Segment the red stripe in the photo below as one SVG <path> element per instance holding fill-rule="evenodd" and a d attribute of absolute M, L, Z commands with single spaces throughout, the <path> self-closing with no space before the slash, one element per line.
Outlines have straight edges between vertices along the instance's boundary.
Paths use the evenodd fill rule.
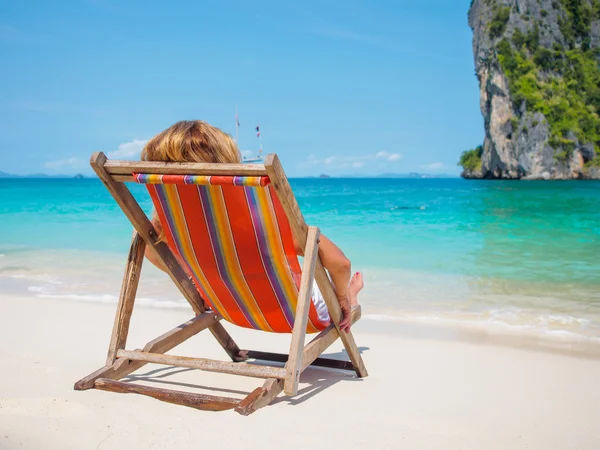
<path fill-rule="evenodd" d="M 237 255 L 246 281 L 253 295 L 259 304 L 262 312 L 273 331 L 282 333 L 292 331 L 282 311 L 274 291 L 265 272 L 257 242 L 255 236 L 250 213 L 244 189 L 233 186 L 223 186 L 222 190 L 229 217 Z"/>
<path fill-rule="evenodd" d="M 182 175 L 170 175 L 166 174 L 162 176 L 162 183 L 160 184 L 184 184 L 184 176 Z"/>
<path fill-rule="evenodd" d="M 221 279 L 218 269 L 214 251 L 210 238 L 209 232 L 207 228 L 205 216 L 198 193 L 197 186 L 193 185 L 180 185 L 178 188 L 179 197 L 183 206 L 183 211 L 188 228 L 194 231 L 190 233 L 192 245 L 197 259 L 214 292 L 225 309 L 233 321 L 241 326 L 252 328 L 225 284 Z"/>
<path fill-rule="evenodd" d="M 234 183 L 234 177 L 232 176 L 211 176 L 210 183 L 212 185 L 233 185 Z"/>

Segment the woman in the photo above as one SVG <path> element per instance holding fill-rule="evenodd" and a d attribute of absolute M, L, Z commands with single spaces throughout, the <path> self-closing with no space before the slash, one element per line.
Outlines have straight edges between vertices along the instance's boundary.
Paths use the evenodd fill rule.
<path fill-rule="evenodd" d="M 241 156 L 236 144 L 231 137 L 219 129 L 201 121 L 180 121 L 153 138 L 147 143 L 142 153 L 142 160 L 150 161 L 177 162 L 227 163 L 241 163 Z M 340 329 L 349 332 L 351 324 L 351 310 L 358 305 L 357 295 L 363 287 L 362 275 L 358 272 L 351 277 L 351 263 L 341 250 L 331 241 L 321 233 L 319 245 L 319 256 L 335 287 L 336 295 L 343 313 L 343 318 L 340 324 Z M 323 298 L 315 284 L 313 288 L 313 301 L 318 311 L 326 308 Z M 157 215 L 153 216 L 152 222 L 160 237 L 165 237 Z M 146 251 L 146 258 L 160 269 L 165 270 L 151 252 Z M 294 241 L 297 254 L 302 257 L 303 249 Z"/>

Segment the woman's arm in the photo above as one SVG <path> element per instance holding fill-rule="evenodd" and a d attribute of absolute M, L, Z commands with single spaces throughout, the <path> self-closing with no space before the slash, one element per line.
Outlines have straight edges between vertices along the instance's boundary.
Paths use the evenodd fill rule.
<path fill-rule="evenodd" d="M 319 256 L 323 265 L 328 272 L 335 288 L 336 295 L 342 311 L 342 318 L 339 325 L 341 330 L 349 332 L 351 324 L 351 309 L 348 294 L 348 288 L 351 278 L 351 263 L 340 248 L 324 235 L 321 233 L 319 245 Z M 295 240 L 294 241 L 297 253 L 302 257 L 305 249 L 301 249 Z"/>

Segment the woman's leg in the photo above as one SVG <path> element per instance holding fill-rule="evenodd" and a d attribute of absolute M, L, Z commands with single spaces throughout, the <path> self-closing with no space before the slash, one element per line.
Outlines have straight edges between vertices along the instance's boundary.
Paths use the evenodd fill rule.
<path fill-rule="evenodd" d="M 351 309 L 355 309 L 358 305 L 358 293 L 364 288 L 364 283 L 362 273 L 356 272 L 352 277 L 348 289 L 348 295 L 350 303 Z"/>
<path fill-rule="evenodd" d="M 351 320 L 351 300 L 349 291 L 349 287 L 351 279 L 351 265 L 350 261 L 344 254 L 342 250 L 324 235 L 320 234 L 319 255 L 322 263 L 329 275 L 334 287 L 335 291 L 342 313 L 342 318 L 339 325 L 341 329 L 347 332 L 350 330 Z M 360 282 L 354 287 L 354 302 L 356 303 L 356 296 L 362 287 L 362 277 L 359 277 Z M 298 255 L 304 256 L 302 248 L 295 242 L 296 251 Z"/>

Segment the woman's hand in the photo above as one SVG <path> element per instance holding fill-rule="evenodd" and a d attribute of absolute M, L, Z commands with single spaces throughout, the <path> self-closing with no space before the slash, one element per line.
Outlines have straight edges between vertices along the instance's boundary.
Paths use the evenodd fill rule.
<path fill-rule="evenodd" d="M 344 332 L 348 333 L 352 324 L 351 312 L 351 308 L 349 300 L 347 294 L 337 297 L 341 308 L 342 316 L 339 324 L 339 328 Z"/>

